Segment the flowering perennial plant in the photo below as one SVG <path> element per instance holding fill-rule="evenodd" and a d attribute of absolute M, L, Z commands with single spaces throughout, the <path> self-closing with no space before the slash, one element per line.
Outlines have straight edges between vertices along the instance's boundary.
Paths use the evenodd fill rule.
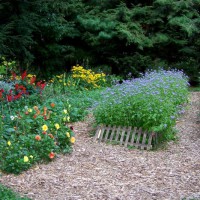
<path fill-rule="evenodd" d="M 88 89 L 100 88 L 101 86 L 105 84 L 106 81 L 105 76 L 107 76 L 103 73 L 96 73 L 94 72 L 90 69 L 84 69 L 83 66 L 76 65 L 78 66 L 73 66 L 71 72 L 72 70 L 72 75 L 73 79 L 77 80 L 77 83 L 82 86 Z"/>
<path fill-rule="evenodd" d="M 183 106 L 188 100 L 188 78 L 184 75 L 182 71 L 170 70 L 172 71 L 159 70 L 161 71 L 156 71 L 148 72 L 140 78 L 124 81 L 123 84 L 118 84 L 104 91 L 102 95 L 104 98 L 102 102 L 96 103 L 96 107 L 94 115 L 98 124 L 117 125 L 137 127 L 141 127 L 144 129 L 161 133 L 165 135 L 165 139 L 169 139 L 171 137 L 169 133 L 172 132 L 172 127 L 175 125 L 176 119 L 179 115 L 185 111 Z"/>
<path fill-rule="evenodd" d="M 15 72 L 12 72 L 12 74 L 11 79 L 13 83 L 15 83 L 11 89 L 7 92 L 3 89 L 5 88 L 0 88 L 0 101 L 4 101 L 11 102 L 19 99 L 26 96 L 36 93 L 41 93 L 44 88 L 45 88 L 46 84 L 45 82 L 41 81 L 36 82 L 36 76 L 34 75 L 28 74 L 28 76 L 26 71 L 25 71 L 20 75 L 22 76 L 17 76 Z"/>
<path fill-rule="evenodd" d="M 70 109 L 70 105 L 68 103 L 60 101 L 53 103 L 52 100 L 48 100 L 43 106 L 36 105 L 32 107 L 26 106 L 20 110 L 16 109 L 10 109 L 8 104 L 4 104 L 4 109 L 0 116 L 0 158 L 0 170 L 17 174 L 24 170 L 28 169 L 35 163 L 42 160 L 50 160 L 54 159 L 57 153 L 69 153 L 72 149 L 71 145 L 75 143 L 74 131 L 66 125 L 70 120 L 69 113 Z M 52 102 L 54 105 L 52 108 Z"/>

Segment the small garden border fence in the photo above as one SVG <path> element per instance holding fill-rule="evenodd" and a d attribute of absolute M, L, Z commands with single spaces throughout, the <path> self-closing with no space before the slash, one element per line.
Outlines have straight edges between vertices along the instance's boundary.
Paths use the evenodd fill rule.
<path fill-rule="evenodd" d="M 98 126 L 94 137 L 94 141 L 97 142 L 108 142 L 118 144 L 120 144 L 120 146 L 131 147 L 135 147 L 144 150 L 144 149 L 149 150 L 153 148 L 154 147 L 152 146 L 157 144 L 157 134 L 153 132 L 143 131 L 142 132 L 142 128 L 138 128 L 136 127 L 132 128 L 131 126 L 127 127 L 123 127 L 119 126 L 120 127 L 114 126 L 112 127 L 111 125 L 105 126 L 107 125 L 100 125 L 102 126 Z"/>

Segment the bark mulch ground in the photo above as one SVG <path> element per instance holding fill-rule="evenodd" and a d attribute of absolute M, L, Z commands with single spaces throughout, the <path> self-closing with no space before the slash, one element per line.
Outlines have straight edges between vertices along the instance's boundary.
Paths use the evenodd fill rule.
<path fill-rule="evenodd" d="M 88 118 L 86 121 L 73 124 L 76 135 L 76 142 L 73 153 L 69 155 L 60 155 L 52 162 L 46 165 L 44 164 L 38 165 L 18 176 L 3 174 L 0 178 L 0 182 L 23 195 L 35 200 L 129 200 L 165 200 L 172 199 L 176 200 L 181 199 L 200 199 L 200 92 L 191 93 L 191 102 L 189 108 L 176 125 L 179 140 L 170 142 L 166 147 L 155 151 L 128 150 L 127 148 L 103 143 L 99 144 L 94 142 L 88 134 L 92 127 L 92 119 Z"/>

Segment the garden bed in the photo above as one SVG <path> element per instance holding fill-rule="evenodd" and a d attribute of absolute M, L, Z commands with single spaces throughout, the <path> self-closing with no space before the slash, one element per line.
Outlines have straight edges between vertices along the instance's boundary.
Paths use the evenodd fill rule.
<path fill-rule="evenodd" d="M 31 169 L 17 176 L 3 174 L 0 178 L 0 182 L 9 187 L 32 199 L 43 200 L 49 199 L 56 200 L 69 199 L 73 200 L 80 199 L 118 199 L 122 200 L 137 199 L 183 199 L 200 198 L 200 126 L 199 122 L 200 92 L 196 92 L 191 94 L 191 105 L 182 118 L 177 122 L 176 127 L 178 130 L 178 140 L 174 142 L 170 142 L 165 148 L 154 151 L 129 150 L 124 147 L 109 145 L 102 143 L 98 144 L 93 142 L 93 138 L 89 137 L 88 133 L 92 128 L 92 118 L 90 117 L 83 122 L 78 122 L 73 124 L 76 137 L 76 145 L 74 145 L 73 153 L 69 155 L 60 155 L 53 161 L 47 165 L 43 164 L 35 166 Z"/>

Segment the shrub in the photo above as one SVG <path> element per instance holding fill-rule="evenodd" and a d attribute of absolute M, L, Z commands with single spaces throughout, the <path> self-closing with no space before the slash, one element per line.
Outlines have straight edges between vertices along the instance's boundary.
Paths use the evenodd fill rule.
<path fill-rule="evenodd" d="M 44 160 L 48 161 L 53 159 L 57 153 L 61 152 L 63 153 L 67 153 L 71 151 L 71 146 L 75 141 L 74 133 L 67 125 L 70 119 L 69 114 L 70 105 L 66 102 L 59 101 L 55 102 L 51 100 L 47 100 L 45 105 L 41 106 L 37 105 L 30 107 L 27 106 L 19 108 L 15 102 L 10 102 L 6 104 L 2 104 L 2 109 L 0 120 L 0 158 L 1 156 L 0 165 L 0 169 L 6 172 L 19 174 L 22 170 L 26 170 L 32 166 L 36 162 Z M 11 108 L 10 104 L 14 104 Z"/>
<path fill-rule="evenodd" d="M 146 130 L 162 133 L 166 140 L 170 137 L 169 134 L 173 127 L 175 123 L 176 118 L 180 113 L 184 112 L 183 108 L 183 104 L 187 101 L 188 92 L 187 85 L 188 87 L 187 77 L 182 73 L 184 72 L 174 70 L 170 71 L 161 70 L 159 71 L 154 71 L 148 72 L 141 78 L 124 81 L 123 84 L 118 84 L 106 90 L 101 94 L 104 96 L 104 100 L 98 104 L 94 112 L 94 115 L 98 124 L 114 125 L 131 126 L 141 127 Z"/>

